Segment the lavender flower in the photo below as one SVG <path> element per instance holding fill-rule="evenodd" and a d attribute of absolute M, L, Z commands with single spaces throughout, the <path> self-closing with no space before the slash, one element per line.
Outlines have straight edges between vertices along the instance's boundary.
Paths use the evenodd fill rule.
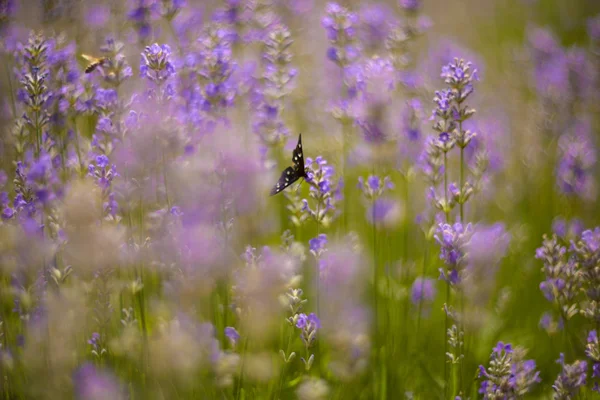
<path fill-rule="evenodd" d="M 358 187 L 363 193 L 366 199 L 370 201 L 374 201 L 383 195 L 386 191 L 394 188 L 394 184 L 392 182 L 390 177 L 386 176 L 383 180 L 378 176 L 370 175 L 367 179 L 365 185 L 365 179 L 362 177 L 357 178 L 359 182 Z"/>
<path fill-rule="evenodd" d="M 489 367 L 479 366 L 479 377 L 482 381 L 480 386 L 479 393 L 482 394 L 484 399 L 513 399 L 520 398 L 530 392 L 534 385 L 540 382 L 539 372 L 535 370 L 536 365 L 534 360 L 524 360 L 524 351 L 517 349 L 513 349 L 511 345 L 498 342 L 490 357 Z"/>
<path fill-rule="evenodd" d="M 295 326 L 301 330 L 300 336 L 304 344 L 306 352 L 306 358 L 301 358 L 305 365 L 306 372 L 310 370 L 314 361 L 314 354 L 310 354 L 309 349 L 312 347 L 316 340 L 317 331 L 320 329 L 321 325 L 319 318 L 313 313 L 307 315 L 301 312 L 298 316 Z"/>
<path fill-rule="evenodd" d="M 78 368 L 74 374 L 73 379 L 75 386 L 76 399 L 87 400 L 105 399 L 109 398 L 117 400 L 126 398 L 121 386 L 112 375 L 106 372 L 99 370 L 91 364 L 86 364 Z"/>
<path fill-rule="evenodd" d="M 361 52 L 356 39 L 356 26 L 358 22 L 358 16 L 354 13 L 336 3 L 328 3 L 326 6 L 326 15 L 322 20 L 322 24 L 325 29 L 331 45 L 327 50 L 327 58 L 342 68 L 344 68 L 355 62 Z"/>
<path fill-rule="evenodd" d="M 595 323 L 600 322 L 600 227 L 597 227 L 593 230 L 587 230 L 581 233 L 581 237 L 571 242 L 571 250 L 579 266 L 578 271 L 580 275 L 582 284 L 586 299 L 581 305 L 581 313 Z"/>
<path fill-rule="evenodd" d="M 588 35 L 592 41 L 599 42 L 600 44 L 600 14 L 596 15 L 596 16 L 588 18 L 587 25 L 587 31 Z"/>
<path fill-rule="evenodd" d="M 326 250 L 326 246 L 328 241 L 327 239 L 327 235 L 325 234 L 319 234 L 318 236 L 314 238 L 309 240 L 309 248 L 311 253 L 317 258 L 319 258 Z"/>
<path fill-rule="evenodd" d="M 463 104 L 473 92 L 473 83 L 478 80 L 477 70 L 472 68 L 472 64 L 461 59 L 455 58 L 453 62 L 443 67 L 441 75 L 447 85 L 449 85 L 451 94 L 445 98 L 441 98 L 437 101 L 439 110 L 443 116 L 447 116 L 449 111 L 447 107 L 451 106 L 451 111 L 452 117 L 458 126 L 457 131 L 443 130 L 450 133 L 459 147 L 464 148 L 468 146 L 475 134 L 467 130 L 463 130 L 461 124 L 472 116 L 476 111 L 464 104 Z M 451 105 L 446 102 L 452 101 Z"/>
<path fill-rule="evenodd" d="M 411 302 L 416 305 L 423 303 L 429 303 L 433 301 L 436 295 L 435 283 L 433 279 L 417 277 L 413 283 L 411 290 Z"/>
<path fill-rule="evenodd" d="M 565 364 L 564 355 L 562 352 L 557 362 L 562 366 L 562 370 L 559 374 L 552 387 L 554 390 L 554 394 L 553 399 L 558 400 L 566 400 L 574 398 L 577 394 L 582 386 L 585 386 L 587 377 L 587 362 L 578 360 L 571 364 Z"/>
<path fill-rule="evenodd" d="M 49 101 L 51 94 L 48 87 L 48 41 L 42 36 L 31 33 L 27 45 L 23 47 L 19 58 L 22 60 L 21 82 L 22 88 L 18 90 L 17 97 L 25 106 L 26 112 L 23 116 L 24 125 L 28 131 L 28 136 L 25 143 L 19 143 L 19 149 L 22 155 L 28 145 L 35 150 L 36 156 L 40 153 L 42 146 L 42 136 L 45 129 L 50 122 L 50 116 L 48 111 Z"/>
<path fill-rule="evenodd" d="M 424 119 L 424 111 L 421 102 L 418 98 L 411 98 L 405 102 L 400 114 L 399 123 L 399 128 L 401 132 L 398 139 L 399 152 L 402 158 L 401 162 L 407 163 L 411 166 L 420 159 L 420 152 L 423 147 L 423 140 L 422 123 Z M 407 166 L 401 166 L 405 170 Z"/>
<path fill-rule="evenodd" d="M 123 52 L 124 44 L 109 37 L 100 49 L 106 60 L 99 68 L 104 81 L 111 86 L 117 88 L 125 81 L 133 75 L 133 72 L 125 57 L 122 53 Z"/>
<path fill-rule="evenodd" d="M 399 215 L 397 204 L 392 200 L 380 198 L 385 192 L 394 188 L 392 181 L 388 175 L 382 180 L 379 176 L 370 175 L 367 179 L 367 183 L 365 186 L 365 181 L 363 177 L 358 177 L 358 187 L 363 193 L 367 202 L 367 220 L 373 224 L 383 222 L 387 224 L 391 224 L 398 219 Z"/>
<path fill-rule="evenodd" d="M 284 142 L 289 135 L 289 132 L 282 117 L 286 97 L 292 91 L 297 71 L 291 64 L 292 56 L 290 48 L 293 42 L 289 29 L 283 25 L 277 24 L 270 27 L 263 41 L 263 54 L 262 59 L 264 66 L 264 70 L 262 78 L 262 84 L 257 87 L 253 95 L 257 105 L 253 130 L 259 137 L 264 145 L 270 147 Z"/>
<path fill-rule="evenodd" d="M 183 7 L 184 8 L 187 4 L 187 0 L 161 0 L 160 4 L 158 5 L 159 9 L 159 14 L 165 19 L 170 22 L 176 17 Z"/>
<path fill-rule="evenodd" d="M 560 238 L 567 241 L 573 239 L 580 236 L 584 229 L 582 221 L 576 218 L 571 219 L 573 220 L 568 221 L 560 217 L 556 217 L 553 222 L 552 227 L 552 231 Z"/>
<path fill-rule="evenodd" d="M 384 129 L 386 108 L 391 102 L 397 82 L 396 72 L 390 58 L 373 57 L 360 64 L 354 65 L 346 69 L 345 83 L 348 89 L 349 97 L 354 99 L 353 101 L 357 103 L 358 115 L 355 116 L 357 125 L 361 128 L 364 138 L 368 143 L 379 144 L 385 141 L 388 137 Z"/>
<path fill-rule="evenodd" d="M 150 46 L 147 46 L 142 54 L 140 70 L 140 75 L 159 85 L 166 81 L 169 77 L 175 73 L 175 68 L 170 59 L 171 55 L 171 50 L 169 46 L 165 44 L 161 45 L 155 43 Z"/>
<path fill-rule="evenodd" d="M 15 1 L 13 0 L 5 0 L 0 3 L 0 32 L 1 32 L 15 12 L 16 8 Z"/>
<path fill-rule="evenodd" d="M 415 12 L 419 10 L 422 5 L 420 0 L 399 0 L 400 7 L 401 7 L 405 10 L 411 12 Z"/>
<path fill-rule="evenodd" d="M 402 213 L 401 206 L 397 200 L 382 197 L 376 199 L 366 208 L 365 215 L 367 222 L 371 224 L 377 224 L 379 227 L 393 229 L 397 226 L 398 221 L 402 218 Z"/>
<path fill-rule="evenodd" d="M 419 165 L 426 178 L 430 188 L 435 188 L 440 184 L 443 178 L 444 164 L 444 160 L 442 147 L 439 146 L 438 139 L 431 137 L 425 142 L 425 149 L 419 159 Z"/>
<path fill-rule="evenodd" d="M 595 380 L 593 390 L 600 393 L 600 386 L 598 383 L 598 378 L 600 378 L 600 342 L 599 342 L 596 330 L 593 330 L 589 332 L 587 339 L 587 343 L 585 352 L 587 356 L 592 362 L 592 374 L 590 378 Z"/>
<path fill-rule="evenodd" d="M 462 282 L 465 269 L 467 262 L 467 247 L 472 235 L 472 228 L 471 224 L 464 226 L 458 222 L 453 225 L 447 224 L 439 224 L 434 237 L 436 241 L 440 246 L 440 259 L 444 260 L 447 268 L 440 268 L 440 278 L 452 286 L 457 285 Z"/>
<path fill-rule="evenodd" d="M 303 207 L 302 211 L 320 225 L 328 226 L 335 216 L 335 203 L 341 199 L 340 184 L 333 181 L 334 169 L 332 166 L 328 165 L 327 161 L 320 156 L 317 156 L 314 161 L 310 158 L 306 158 L 305 163 L 307 170 L 307 176 L 306 181 L 311 185 L 310 190 L 310 197 L 314 203 L 314 208 L 310 206 L 308 199 L 302 199 Z"/>
<path fill-rule="evenodd" d="M 199 57 L 199 62 L 195 63 L 194 67 L 200 87 L 200 108 L 203 112 L 217 114 L 223 113 L 225 109 L 233 104 L 237 91 L 232 75 L 237 66 L 232 57 L 231 41 L 227 31 L 224 27 L 216 23 L 207 26 L 203 35 L 197 40 L 200 48 Z"/>
<path fill-rule="evenodd" d="M 91 353 L 96 357 L 101 360 L 102 358 L 107 352 L 106 348 L 103 347 L 100 334 L 96 332 L 94 332 L 88 342 L 92 347 L 92 349 Z"/>
<path fill-rule="evenodd" d="M 114 164 L 110 164 L 110 162 L 107 156 L 102 154 L 95 157 L 95 161 L 89 165 L 88 170 L 88 175 L 95 178 L 98 185 L 104 190 L 108 190 L 110 188 L 113 178 L 119 175 L 116 172 L 116 167 Z"/>
<path fill-rule="evenodd" d="M 562 192 L 569 196 L 579 197 L 586 200 L 591 200 L 595 199 L 596 191 L 595 180 L 593 176 L 593 171 L 596 164 L 596 155 L 595 148 L 590 139 L 590 120 L 577 123 L 573 129 L 572 133 L 563 135 L 559 140 L 560 156 L 560 160 L 557 166 L 557 183 Z"/>
<path fill-rule="evenodd" d="M 110 18 L 110 12 L 111 14 L 110 6 L 101 4 L 94 4 L 86 10 L 85 22 L 91 27 L 96 28 L 101 28 L 105 26 L 108 22 Z"/>
<path fill-rule="evenodd" d="M 311 313 L 307 316 L 305 313 L 300 314 L 296 323 L 297 328 L 301 329 L 301 338 L 306 345 L 310 347 L 314 342 L 316 338 L 316 333 L 320 326 L 320 321 L 315 313 Z"/>
<path fill-rule="evenodd" d="M 94 178 L 98 186 L 102 191 L 103 210 L 105 216 L 112 219 L 115 218 L 118 210 L 118 204 L 115 198 L 115 193 L 112 191 L 113 179 L 119 175 L 114 164 L 110 164 L 109 158 L 103 154 L 95 156 L 94 162 L 90 163 L 88 167 L 88 176 Z"/>
<path fill-rule="evenodd" d="M 376 3 L 378 4 L 366 4 L 362 6 L 359 12 L 360 16 L 360 22 L 358 26 L 360 40 L 364 47 L 366 52 L 375 52 L 381 48 L 389 34 L 394 17 L 392 12 L 386 4 Z"/>
<path fill-rule="evenodd" d="M 235 347 L 240 338 L 240 336 L 236 329 L 232 327 L 226 327 L 225 330 L 225 335 L 229 340 L 232 347 Z"/>
<path fill-rule="evenodd" d="M 544 265 L 543 270 L 546 276 L 546 280 L 540 284 L 540 288 L 548 301 L 556 302 L 558 305 L 564 318 L 569 319 L 577 312 L 574 302 L 581 286 L 581 280 L 576 261 L 572 258 L 567 259 L 567 249 L 563 246 L 559 244 L 555 235 L 551 239 L 544 235 L 543 243 L 541 247 L 536 250 L 536 258 L 543 261 Z"/>
<path fill-rule="evenodd" d="M 127 14 L 128 19 L 130 20 L 134 27 L 138 36 L 138 40 L 142 43 L 146 41 L 150 36 L 152 32 L 152 21 L 156 18 L 158 10 L 158 3 L 154 0 L 129 0 L 129 11 Z"/>

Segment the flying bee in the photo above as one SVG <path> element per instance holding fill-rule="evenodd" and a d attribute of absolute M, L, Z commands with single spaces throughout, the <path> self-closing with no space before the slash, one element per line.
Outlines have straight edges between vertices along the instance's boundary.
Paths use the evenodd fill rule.
<path fill-rule="evenodd" d="M 82 58 L 83 58 L 90 63 L 89 64 L 85 69 L 85 73 L 88 74 L 92 72 L 107 61 L 108 61 L 108 58 L 106 57 L 97 58 L 86 54 L 81 54 Z"/>

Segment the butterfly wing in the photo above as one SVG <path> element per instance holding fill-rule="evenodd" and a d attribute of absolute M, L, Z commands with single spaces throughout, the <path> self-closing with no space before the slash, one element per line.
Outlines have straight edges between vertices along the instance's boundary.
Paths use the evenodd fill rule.
<path fill-rule="evenodd" d="M 301 139 L 301 135 L 300 133 L 297 145 L 293 151 L 293 158 L 294 170 L 298 173 L 299 173 L 301 177 L 305 176 L 305 167 L 304 162 L 302 144 Z"/>
<path fill-rule="evenodd" d="M 292 184 L 302 177 L 303 175 L 299 174 L 295 167 L 287 167 L 282 173 L 278 181 L 275 186 L 271 190 L 270 195 L 272 196 L 280 192 L 290 185 Z"/>

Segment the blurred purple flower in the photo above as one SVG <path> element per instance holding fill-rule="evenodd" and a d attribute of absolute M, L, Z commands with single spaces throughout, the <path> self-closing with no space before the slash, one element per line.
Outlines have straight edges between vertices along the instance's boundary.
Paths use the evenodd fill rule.
<path fill-rule="evenodd" d="M 596 154 L 595 147 L 591 140 L 591 128 L 590 121 L 586 119 L 582 121 L 578 121 L 570 133 L 564 135 L 559 139 L 560 159 L 558 164 L 556 173 L 557 177 L 557 183 L 562 192 L 567 195 L 579 197 L 586 200 L 593 200 L 596 196 L 596 189 L 595 180 L 593 176 L 593 171 L 596 164 Z"/>
<path fill-rule="evenodd" d="M 325 251 L 328 240 L 327 239 L 327 235 L 325 234 L 319 234 L 318 236 L 314 238 L 309 240 L 309 248 L 311 252 L 312 253 L 317 257 L 318 257 Z"/>
<path fill-rule="evenodd" d="M 421 0 L 398 0 L 400 7 L 407 11 L 414 12 L 419 10 L 422 4 L 421 5 Z"/>
<path fill-rule="evenodd" d="M 389 6 L 383 3 L 377 3 L 375 4 L 366 4 L 361 7 L 359 13 L 360 17 L 360 21 L 358 26 L 360 39 L 366 51 L 373 52 L 382 49 L 391 30 L 391 25 L 394 21 L 393 13 Z M 328 51 L 336 51 L 332 46 Z"/>
<path fill-rule="evenodd" d="M 580 236 L 584 230 L 584 226 L 582 221 L 577 218 L 574 218 L 568 221 L 560 217 L 556 217 L 553 221 L 552 227 L 552 231 L 559 237 L 565 240 L 569 240 L 574 239 Z"/>
<path fill-rule="evenodd" d="M 594 17 L 592 17 L 588 18 L 587 23 L 587 32 L 589 37 L 594 41 L 600 41 L 600 14 L 599 14 Z"/>
<path fill-rule="evenodd" d="M 371 224 L 375 223 L 379 226 L 386 228 L 386 227 L 393 228 L 397 223 L 401 216 L 400 206 L 397 200 L 381 197 L 382 198 L 377 198 L 366 207 L 366 219 Z"/>
<path fill-rule="evenodd" d="M 107 372 L 97 369 L 94 365 L 87 363 L 77 369 L 73 376 L 73 380 L 75 388 L 75 395 L 78 400 L 102 400 L 111 399 L 118 400 L 126 398 L 124 394 L 123 389 L 116 379 L 112 375 Z"/>
<path fill-rule="evenodd" d="M 109 20 L 111 15 L 111 10 L 109 6 L 104 4 L 94 4 L 87 9 L 86 16 L 85 20 L 89 27 L 96 28 L 100 28 L 105 26 Z"/>
<path fill-rule="evenodd" d="M 433 279 L 417 277 L 413 283 L 411 290 L 411 302 L 415 305 L 422 303 L 429 303 L 433 301 L 436 295 L 436 291 L 435 282 Z"/>
<path fill-rule="evenodd" d="M 231 344 L 232 347 L 235 347 L 240 338 L 240 336 L 236 329 L 232 327 L 226 327 L 225 330 L 225 335 L 229 340 Z"/>
<path fill-rule="evenodd" d="M 198 40 L 200 50 L 198 56 L 198 61 L 193 68 L 198 75 L 199 81 L 201 84 L 197 102 L 200 112 L 207 113 L 220 114 L 227 108 L 232 105 L 238 90 L 233 78 L 233 73 L 237 69 L 237 65 L 232 56 L 231 39 L 229 34 L 223 25 L 216 23 L 212 23 L 206 27 L 204 32 Z"/>
<path fill-rule="evenodd" d="M 159 5 L 156 0 L 129 0 L 129 10 L 126 17 L 131 21 L 134 26 L 140 41 L 143 42 L 150 37 L 152 30 L 152 22 L 157 17 L 159 9 L 158 10 Z"/>
<path fill-rule="evenodd" d="M 357 34 L 356 31 L 359 20 L 358 15 L 336 3 L 327 3 L 325 10 L 326 14 L 322 19 L 322 25 L 325 29 L 326 33 L 331 45 L 327 50 L 327 57 L 343 69 L 353 63 L 358 57 L 360 53 L 356 39 Z"/>

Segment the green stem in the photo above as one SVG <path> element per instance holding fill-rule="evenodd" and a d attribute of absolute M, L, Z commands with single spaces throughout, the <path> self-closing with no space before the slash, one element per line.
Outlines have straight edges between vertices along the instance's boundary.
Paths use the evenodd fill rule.
<path fill-rule="evenodd" d="M 448 391 L 449 387 L 448 380 L 449 375 L 448 374 L 448 364 L 446 359 L 448 351 L 448 343 L 447 334 L 449 327 L 449 322 L 448 313 L 445 308 L 445 323 L 444 336 L 443 335 L 444 341 L 444 355 L 443 359 L 444 363 L 444 376 L 445 398 L 447 399 L 449 398 Z M 450 301 L 450 285 L 451 284 L 447 283 L 446 288 L 446 308 L 449 307 Z"/>
<path fill-rule="evenodd" d="M 36 157 L 38 157 L 40 153 L 41 149 L 41 132 L 39 120 L 39 113 L 36 109 L 35 114 L 35 121 L 36 145 Z"/>
<path fill-rule="evenodd" d="M 461 224 L 465 224 L 464 215 L 464 204 L 463 200 L 464 180 L 464 147 L 460 146 L 460 190 L 461 192 L 459 208 L 460 206 L 460 220 Z M 465 339 L 464 334 L 464 322 L 465 318 L 464 311 L 465 306 L 464 301 L 464 294 L 462 290 L 459 292 L 460 300 L 461 316 L 459 326 L 459 336 L 461 332 L 463 333 L 462 340 L 459 340 L 459 354 L 464 356 L 466 358 L 464 342 Z M 460 388 L 462 388 L 463 383 L 464 365 L 464 357 L 460 363 L 459 367 L 460 371 L 459 380 Z M 459 130 L 462 135 L 462 122 L 459 122 Z"/>
<path fill-rule="evenodd" d="M 165 194 L 165 198 L 167 205 L 168 210 L 170 210 L 171 206 L 168 191 L 167 166 L 165 151 L 166 150 L 162 149 L 162 163 L 163 169 L 162 167 L 164 186 Z"/>
<path fill-rule="evenodd" d="M 9 64 L 10 63 L 6 62 L 4 64 L 7 76 L 7 78 L 9 89 L 11 101 L 11 107 L 13 118 L 17 118 L 16 104 L 12 82 L 12 74 L 10 73 Z"/>
<path fill-rule="evenodd" d="M 464 224 L 464 205 L 462 199 L 462 193 L 464 186 L 464 149 L 462 146 L 460 149 L 460 189 L 461 193 L 460 210 L 460 222 Z"/>
<path fill-rule="evenodd" d="M 419 297 L 418 311 L 417 322 L 416 335 L 417 341 L 420 337 L 419 335 L 420 329 L 422 314 L 423 300 L 423 293 L 428 264 L 429 248 L 429 242 L 426 242 L 424 253 L 422 271 L 421 278 L 420 299 Z"/>
<path fill-rule="evenodd" d="M 238 383 L 238 387 L 236 391 L 236 400 L 239 400 L 242 391 L 243 385 L 244 367 L 245 363 L 246 353 L 248 345 L 248 337 L 246 336 L 244 340 L 244 344 L 241 357 L 240 375 Z"/>
<path fill-rule="evenodd" d="M 373 200 L 371 205 L 372 209 L 372 220 L 373 228 L 372 232 L 373 236 L 373 248 L 372 252 L 373 266 L 374 297 L 375 328 L 376 336 L 375 340 L 378 340 L 378 326 L 379 322 L 378 315 L 379 279 L 379 275 L 377 259 L 377 227 L 375 219 L 375 201 Z"/>
<path fill-rule="evenodd" d="M 279 383 L 277 398 L 278 400 L 281 396 L 281 393 L 283 385 L 287 362 L 285 362 L 282 368 L 282 372 L 280 376 Z M 293 335 L 293 327 L 292 325 L 292 329 L 289 334 L 286 348 L 285 355 L 288 359 L 289 357 L 289 352 Z"/>
<path fill-rule="evenodd" d="M 448 199 L 448 189 L 447 178 L 448 172 L 447 174 L 448 166 L 447 157 L 447 153 L 448 152 L 444 151 L 444 204 L 444 211 L 445 215 L 446 223 L 449 223 L 450 218 L 449 214 Z"/>
<path fill-rule="evenodd" d="M 343 215 L 343 231 L 345 235 L 348 231 L 348 215 L 349 211 L 348 190 L 349 190 L 348 181 L 346 175 L 346 160 L 348 148 L 348 125 L 345 121 L 342 125 L 342 145 L 341 166 L 342 176 L 344 184 L 343 194 L 344 198 L 343 200 L 344 204 Z"/>

